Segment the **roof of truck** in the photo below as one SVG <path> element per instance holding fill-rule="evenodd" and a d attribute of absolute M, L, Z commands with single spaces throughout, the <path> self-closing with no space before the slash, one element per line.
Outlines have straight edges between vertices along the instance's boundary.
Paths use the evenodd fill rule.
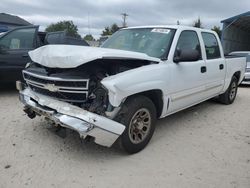
<path fill-rule="evenodd" d="M 137 26 L 133 27 L 123 28 L 124 30 L 127 29 L 132 29 L 147 28 L 163 28 L 176 29 L 191 30 L 204 31 L 209 32 L 213 32 L 213 31 L 208 29 L 198 28 L 190 26 L 180 25 L 149 25 L 147 26 Z"/>

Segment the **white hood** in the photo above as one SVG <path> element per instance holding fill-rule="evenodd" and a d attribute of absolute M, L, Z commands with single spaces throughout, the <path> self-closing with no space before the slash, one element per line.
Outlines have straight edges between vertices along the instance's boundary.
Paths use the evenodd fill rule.
<path fill-rule="evenodd" d="M 68 45 L 47 45 L 29 52 L 29 55 L 32 61 L 47 67 L 54 68 L 73 68 L 94 60 L 99 59 L 109 58 L 113 59 L 116 58 L 121 59 L 125 58 L 134 59 L 147 60 L 155 62 L 160 62 L 161 60 L 157 58 L 151 57 L 143 53 L 140 53 L 120 50 L 92 47 L 78 46 Z"/>

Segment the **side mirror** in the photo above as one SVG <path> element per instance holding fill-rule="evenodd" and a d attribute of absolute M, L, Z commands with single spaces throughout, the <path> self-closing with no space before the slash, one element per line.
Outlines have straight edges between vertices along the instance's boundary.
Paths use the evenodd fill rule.
<path fill-rule="evenodd" d="M 176 63 L 183 62 L 194 61 L 198 61 L 200 59 L 200 55 L 198 51 L 199 50 L 191 49 L 186 49 L 184 50 L 176 50 L 175 55 L 173 61 Z"/>

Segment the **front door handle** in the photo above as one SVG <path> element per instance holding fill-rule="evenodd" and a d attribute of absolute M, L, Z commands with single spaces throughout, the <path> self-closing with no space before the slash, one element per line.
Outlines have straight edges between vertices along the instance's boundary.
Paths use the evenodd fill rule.
<path fill-rule="evenodd" d="M 206 66 L 202 66 L 201 69 L 201 73 L 205 73 L 207 70 Z"/>
<path fill-rule="evenodd" d="M 222 64 L 220 64 L 219 67 L 220 70 L 224 69 L 224 65 Z"/>
<path fill-rule="evenodd" d="M 26 53 L 21 56 L 25 58 L 26 57 L 28 57 L 28 53 Z"/>

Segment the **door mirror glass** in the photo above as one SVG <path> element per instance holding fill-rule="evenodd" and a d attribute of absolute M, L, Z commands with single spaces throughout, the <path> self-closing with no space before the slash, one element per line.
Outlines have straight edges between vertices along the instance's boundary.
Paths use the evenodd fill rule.
<path fill-rule="evenodd" d="M 174 58 L 174 62 L 176 63 L 183 62 L 194 61 L 198 61 L 200 59 L 200 55 L 198 51 L 199 50 L 191 49 L 185 49 L 181 50 L 176 50 L 175 56 Z"/>

